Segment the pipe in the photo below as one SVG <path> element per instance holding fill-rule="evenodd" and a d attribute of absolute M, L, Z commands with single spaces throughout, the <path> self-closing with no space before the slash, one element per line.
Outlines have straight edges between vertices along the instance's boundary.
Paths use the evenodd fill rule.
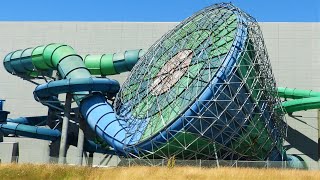
<path fill-rule="evenodd" d="M 33 126 L 16 123 L 9 122 L 5 124 L 0 124 L 0 130 L 5 134 L 13 134 L 27 137 L 40 139 L 45 140 L 49 140 L 54 141 L 60 138 L 60 131 L 42 127 Z"/>
<path fill-rule="evenodd" d="M 41 66 L 36 64 L 34 60 L 36 58 L 31 58 L 37 56 L 38 52 L 41 47 L 36 47 L 38 48 L 28 48 L 24 50 L 19 50 L 9 53 L 4 59 L 3 64 L 6 70 L 10 73 L 20 77 L 26 77 L 35 78 L 39 76 L 41 71 L 43 71 L 48 72 L 52 70 L 48 69 L 41 69 Z"/>
<path fill-rule="evenodd" d="M 65 79 L 56 81 L 51 81 L 47 83 L 37 86 L 33 93 L 36 100 L 41 102 L 46 100 L 51 97 L 64 93 L 70 93 L 79 94 L 82 92 L 90 91 L 91 92 L 102 92 L 100 93 L 105 94 L 109 97 L 113 97 L 120 89 L 120 85 L 117 81 L 109 79 L 103 78 L 94 78 L 90 77 L 90 78 Z"/>
<path fill-rule="evenodd" d="M 56 129 L 55 130 L 43 127 L 40 127 L 27 125 L 16 123 L 9 122 L 6 124 L 0 124 L 0 133 L 8 134 L 12 134 L 31 138 L 35 138 L 37 139 L 55 141 L 59 139 L 61 135 L 60 131 Z M 84 149 L 89 152 L 94 152 L 110 154 L 115 154 L 115 152 L 111 150 L 104 149 L 102 146 L 97 144 L 92 141 L 88 140 L 85 140 L 84 145 Z"/>
<path fill-rule="evenodd" d="M 13 118 L 8 118 L 7 121 L 8 122 L 16 123 L 21 124 L 34 126 L 39 125 L 37 126 L 44 124 L 47 119 L 47 116 L 36 116 L 34 117 L 22 117 L 11 119 Z"/>
<path fill-rule="evenodd" d="M 283 98 L 296 99 L 306 98 L 315 97 L 320 97 L 320 92 L 316 92 L 311 90 L 306 90 L 298 89 L 294 88 L 278 87 L 277 92 L 278 90 L 278 95 Z"/>
<path fill-rule="evenodd" d="M 55 69 L 55 61 L 52 61 L 50 54 L 54 52 L 58 44 L 50 44 L 47 46 L 39 46 L 35 48 L 28 48 L 24 50 L 18 50 L 10 53 L 6 55 L 3 62 L 5 69 L 11 74 L 21 77 L 36 78 L 43 74 L 51 77 L 53 73 L 52 68 Z M 102 75 L 102 76 L 118 74 L 123 72 L 130 71 L 139 59 L 140 57 L 144 55 L 145 51 L 141 49 L 136 50 L 129 50 L 122 53 L 117 53 L 97 55 L 87 55 L 83 56 L 84 63 L 92 75 Z M 64 47 L 64 53 L 69 54 L 75 54 L 70 48 Z"/>
<path fill-rule="evenodd" d="M 304 110 L 316 109 L 320 109 L 320 92 L 316 92 L 311 90 L 305 90 L 288 88 L 278 87 L 278 93 L 280 97 L 294 99 L 292 100 L 282 102 L 281 106 L 285 111 L 287 113 L 291 113 Z"/>
<path fill-rule="evenodd" d="M 313 97 L 311 98 L 306 98 L 298 99 L 282 102 L 281 106 L 285 111 L 287 113 L 291 113 L 299 111 L 315 109 L 319 109 L 320 107 L 320 97 Z"/>
<path fill-rule="evenodd" d="M 89 69 L 91 75 L 99 75 L 104 76 L 109 75 L 120 74 L 120 73 L 129 71 L 133 68 L 136 63 L 145 52 L 141 49 L 137 49 L 139 50 L 129 50 L 122 53 L 105 54 L 99 55 L 87 55 L 83 57 L 85 66 Z"/>

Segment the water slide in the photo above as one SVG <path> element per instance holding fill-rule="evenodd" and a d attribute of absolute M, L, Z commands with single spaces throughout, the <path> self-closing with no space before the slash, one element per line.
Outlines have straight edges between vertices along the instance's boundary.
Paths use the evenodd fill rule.
<path fill-rule="evenodd" d="M 61 79 L 38 86 L 34 92 L 35 99 L 52 108 L 52 104 L 48 103 L 57 95 L 61 93 L 72 93 L 74 100 L 79 107 L 81 115 L 96 134 L 107 142 L 119 155 L 142 157 L 169 157 L 178 153 L 181 158 L 214 158 L 220 157 L 224 159 L 241 159 L 239 158 L 281 160 L 283 156 L 281 144 L 281 126 L 276 126 L 280 116 L 272 108 L 268 102 L 277 102 L 277 97 L 269 95 L 269 91 L 258 91 L 258 89 L 274 88 L 272 82 L 256 78 L 249 68 L 261 63 L 267 66 L 261 66 L 264 78 L 269 71 L 268 60 L 263 58 L 253 61 L 255 53 L 260 57 L 265 57 L 266 53 L 263 45 L 261 33 L 255 30 L 258 25 L 252 17 L 231 4 L 223 3 L 205 8 L 184 21 L 165 35 L 151 47 L 130 76 L 130 80 L 135 81 L 136 84 L 124 86 L 123 95 L 129 89 L 129 96 L 116 104 L 115 110 L 105 98 L 112 99 L 119 89 L 118 83 L 108 79 L 96 79 L 91 76 L 98 73 L 103 76 L 126 71 L 131 69 L 140 56 L 141 51 L 128 51 L 123 54 L 112 54 L 100 56 L 85 55 L 84 60 L 68 45 L 53 44 L 20 50 L 8 54 L 4 61 L 4 66 L 9 73 L 28 79 L 50 74 L 53 70 L 57 70 Z M 255 82 L 261 82 L 265 87 L 258 87 Z M 147 74 L 150 78 L 143 78 L 140 74 Z M 149 88 L 149 79 L 155 79 Z M 167 68 L 173 73 L 163 73 Z M 148 108 L 148 103 L 152 103 L 154 108 Z M 173 95 L 177 98 L 172 100 Z"/>
<path fill-rule="evenodd" d="M 128 128 L 127 122 L 117 118 L 112 107 L 107 101 L 105 96 L 112 98 L 119 90 L 119 85 L 115 80 L 94 78 L 90 74 L 101 75 L 109 75 L 130 70 L 137 61 L 140 56 L 142 51 L 127 51 L 126 53 L 118 55 L 85 56 L 84 60 L 74 52 L 72 48 L 66 45 L 54 44 L 37 47 L 33 49 L 19 50 L 11 53 L 7 55 L 4 61 L 4 66 L 9 73 L 22 77 L 34 78 L 40 75 L 42 70 L 49 72 L 53 70 L 57 70 L 61 76 L 61 80 L 52 81 L 38 86 L 34 92 L 35 99 L 40 102 L 44 102 L 47 99 L 62 93 L 73 93 L 74 99 L 79 106 L 82 115 L 93 130 L 109 144 L 113 147 L 118 154 L 122 155 L 126 155 L 124 151 L 125 146 L 134 145 L 133 152 L 139 152 L 134 149 L 137 147 L 145 149 L 150 149 L 150 142 L 155 141 L 162 141 L 166 135 L 160 133 L 152 139 L 137 145 L 133 144 L 141 137 L 143 131 L 144 125 L 138 124 L 134 127 Z M 35 137 L 32 133 L 37 134 L 37 138 L 45 138 L 48 133 L 55 137 L 54 133 L 47 129 L 40 131 L 33 128 L 30 137 Z M 178 119 L 171 127 L 174 128 L 181 128 L 180 126 L 186 123 Z M 13 129 L 17 129 L 18 125 L 10 125 L 10 123 L 2 126 L 2 128 Z M 130 137 L 126 135 L 128 131 L 132 131 L 139 132 Z M 24 127 L 26 125 L 19 125 L 25 129 L 32 128 L 32 126 Z M 15 134 L 19 134 L 21 131 L 15 131 Z M 28 136 L 25 132 L 23 135 Z M 47 134 L 41 133 L 45 131 Z M 34 69 L 41 70 L 40 72 Z"/>
<path fill-rule="evenodd" d="M 128 94 L 129 98 L 114 107 L 106 99 L 113 99 L 120 89 L 119 82 L 105 78 L 95 78 L 94 75 L 105 76 L 119 73 L 131 70 L 143 53 L 143 50 L 127 51 L 125 53 L 79 56 L 69 45 L 53 44 L 15 51 L 7 55 L 4 60 L 4 67 L 11 74 L 27 79 L 37 78 L 44 75 L 50 75 L 55 69 L 59 75 L 58 79 L 38 86 L 34 92 L 35 99 L 48 107 L 59 109 L 60 104 L 51 102 L 56 96 L 63 93 L 72 93 L 73 99 L 79 107 L 81 115 L 94 132 L 111 146 L 118 155 L 126 156 L 145 157 L 151 156 L 156 157 L 161 153 L 167 157 L 184 148 L 181 157 L 192 157 L 196 152 L 198 157 L 212 157 L 218 153 L 226 159 L 238 159 L 237 154 L 249 159 L 270 160 L 283 160 L 281 128 L 278 122 L 281 116 L 273 108 L 279 98 L 273 95 L 274 85 L 270 77 L 268 66 L 260 66 L 259 64 L 268 65 L 268 62 L 255 60 L 256 54 L 262 57 L 266 56 L 264 49 L 254 49 L 262 47 L 259 32 L 253 31 L 251 26 L 256 23 L 251 17 L 230 5 L 222 4 L 204 10 L 189 18 L 149 49 L 147 55 L 138 63 L 139 67 L 134 69 L 129 78 L 137 83 L 124 86 L 123 94 Z M 58 136 L 57 132 L 32 126 L 25 120 L 20 119 L 1 125 L 1 129 L 17 134 L 23 132 L 25 136 L 41 138 L 53 138 Z M 282 97 L 295 99 L 282 103 L 284 110 L 289 113 L 316 107 L 316 99 L 307 99 L 314 97 L 305 93 L 290 93 L 289 89 L 283 90 L 283 95 L 280 87 L 279 93 Z M 166 81 L 171 79 L 170 75 L 165 75 L 164 79 L 158 78 L 163 69 L 167 69 L 174 74 L 177 81 Z M 152 103 L 156 107 L 161 107 L 157 111 L 149 116 L 145 116 L 146 109 L 152 111 L 148 103 Z M 139 76 L 144 73 L 155 80 L 152 84 L 147 81 L 150 79 Z M 169 100 L 162 104 L 157 101 L 158 96 Z M 176 99 L 170 100 L 173 91 L 179 92 Z M 252 69 L 256 68 L 265 74 L 256 75 Z M 204 28 L 213 28 L 204 30 L 199 26 L 193 25 L 201 21 Z M 212 26 L 207 25 L 208 16 L 212 16 Z M 183 32 L 190 29 L 193 31 L 186 38 Z M 257 39 L 252 39 L 249 33 L 256 33 Z M 196 53 L 200 54 L 195 57 L 197 61 L 193 62 L 191 57 Z M 172 67 L 177 61 L 179 64 L 180 69 Z M 201 53 L 204 49 L 214 49 L 209 52 Z M 213 33 L 216 37 L 211 40 L 209 33 Z M 191 84 L 186 88 L 180 88 L 184 84 Z M 175 57 L 167 57 L 168 54 L 175 54 Z M 129 94 L 135 94 L 138 98 L 133 97 Z M 163 88 L 164 81 L 168 86 Z M 159 118 L 156 114 L 163 114 Z M 130 87 L 132 91 L 126 92 Z M 179 103 L 186 105 L 180 107 Z"/>
<path fill-rule="evenodd" d="M 293 88 L 287 88 L 279 87 L 278 89 L 278 93 L 280 97 L 287 99 L 293 99 L 291 100 L 285 101 L 282 103 L 282 107 L 285 111 L 288 114 L 299 111 L 315 109 L 320 109 L 320 92 L 316 92 L 311 90 L 304 90 Z"/>
<path fill-rule="evenodd" d="M 278 95 L 285 100 L 281 105 L 283 109 L 287 114 L 291 114 L 295 112 L 316 109 L 320 109 L 320 92 L 318 92 L 310 90 L 305 90 L 294 88 L 278 87 L 277 92 L 278 90 Z M 288 156 L 289 164 L 289 166 L 299 168 L 306 168 L 307 166 L 300 157 L 292 156 Z M 300 162 L 302 163 L 297 163 Z"/>
<path fill-rule="evenodd" d="M 52 108 L 58 102 L 47 103 L 48 100 L 62 93 L 73 93 L 77 103 L 79 104 L 82 98 L 89 95 L 100 97 L 106 96 L 112 98 L 118 92 L 120 87 L 117 81 L 104 78 L 94 78 L 90 76 L 89 69 L 94 74 L 98 74 L 102 76 L 120 73 L 131 70 L 134 65 L 143 51 L 139 50 L 130 51 L 120 54 L 106 54 L 99 56 L 86 55 L 84 59 L 74 53 L 72 48 L 65 45 L 55 44 L 51 44 L 47 46 L 43 46 L 32 49 L 18 50 L 7 55 L 4 61 L 4 65 L 7 71 L 20 77 L 31 79 L 45 74 L 49 74 L 53 69 L 57 69 L 63 80 L 52 81 L 41 85 L 36 88 L 34 92 L 34 96 L 36 100 Z M 34 138 L 48 140 L 55 140 L 60 137 L 60 131 L 42 127 L 35 126 L 47 119 L 46 115 L 38 117 L 24 117 L 13 119 L 7 119 L 7 123 L 0 124 L 0 127 L 4 133 L 24 136 Z M 47 60 L 54 56 L 50 61 Z M 88 68 L 85 67 L 85 63 Z"/>
<path fill-rule="evenodd" d="M 120 125 L 126 123 L 116 119 L 112 108 L 103 96 L 112 98 L 120 89 L 118 82 L 109 79 L 93 78 L 90 74 L 103 76 L 121 73 L 131 70 L 143 52 L 140 50 L 130 51 L 120 54 L 90 55 L 85 56 L 84 60 L 73 51 L 71 47 L 65 45 L 55 44 L 51 44 L 47 46 L 41 46 L 33 49 L 19 50 L 11 53 L 6 56 L 4 63 L 6 70 L 11 73 L 21 77 L 36 78 L 43 70 L 48 72 L 54 69 L 58 70 L 62 78 L 69 78 L 60 80 L 48 82 L 37 87 L 34 92 L 35 99 L 40 102 L 44 102 L 49 98 L 62 93 L 74 93 L 74 97 L 81 108 L 82 115 L 87 118 L 89 125 L 98 132 L 100 132 L 100 136 L 104 137 L 104 135 L 99 128 L 104 129 L 105 127 L 99 127 L 98 120 L 104 117 L 107 119 L 113 119 L 108 127 L 117 128 L 113 135 L 106 136 L 105 139 L 119 151 L 123 150 L 124 128 Z M 40 139 L 55 140 L 60 137 L 60 131 L 51 129 L 33 126 L 47 120 L 45 115 L 40 117 L 32 117 L 12 119 L 8 119 L 6 124 L 2 124 L 1 128 L 4 132 L 19 135 Z M 279 96 L 284 98 L 293 100 L 283 102 L 282 106 L 287 113 L 304 110 L 320 108 L 320 93 L 311 91 L 285 88 L 278 88 Z M 33 70 L 40 69 L 40 72 Z M 56 58 L 51 60 L 49 57 Z M 120 137 L 118 138 L 109 138 L 111 137 Z"/>

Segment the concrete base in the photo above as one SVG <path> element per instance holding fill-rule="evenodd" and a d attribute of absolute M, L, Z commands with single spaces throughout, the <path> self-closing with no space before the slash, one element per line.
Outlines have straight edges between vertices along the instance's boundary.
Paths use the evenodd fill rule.
<path fill-rule="evenodd" d="M 18 157 L 19 155 L 19 163 L 48 163 L 49 161 L 49 141 L 28 138 L 18 137 L 20 138 L 14 137 L 4 137 L 4 141 L 3 143 L 15 142 L 19 144 L 19 147 L 20 151 Z M 0 153 L 3 153 L 3 156 L 7 157 L 11 154 L 7 150 L 5 151 L 2 150 L 2 147 L 0 147 Z"/>
<path fill-rule="evenodd" d="M 19 138 L 15 137 L 4 137 L 4 142 L 0 144 L 0 159 L 5 163 L 11 163 L 12 151 L 13 147 L 12 142 L 19 144 L 20 153 L 18 154 L 19 158 L 19 163 L 41 163 L 39 164 L 48 163 L 58 163 L 58 157 L 57 155 L 59 151 L 59 141 L 56 146 L 58 147 L 51 149 L 57 153 L 52 152 L 50 158 L 50 149 L 49 147 L 50 141 L 40 140 L 28 138 L 20 137 Z M 88 163 L 92 162 L 92 166 L 117 166 L 121 160 L 117 156 L 113 156 L 96 153 L 93 154 L 93 159 L 89 159 L 89 153 L 84 152 L 82 163 L 84 165 L 88 165 Z M 67 149 L 66 164 L 76 164 L 79 160 L 77 147 L 71 146 Z"/>
<path fill-rule="evenodd" d="M 17 142 L 1 142 L 0 145 L 0 155 L 1 163 L 18 163 L 19 155 L 19 143 Z"/>
<path fill-rule="evenodd" d="M 85 166 L 90 164 L 91 162 L 92 164 L 92 166 L 101 166 L 105 167 L 105 166 L 109 167 L 113 167 L 118 165 L 120 161 L 120 158 L 117 156 L 107 155 L 98 153 L 94 153 L 93 156 L 94 157 L 90 159 L 89 154 L 88 152 L 84 152 L 82 161 L 82 165 Z M 67 164 L 77 164 L 78 160 L 79 162 L 79 158 L 77 155 L 78 150 L 77 147 L 71 146 L 70 146 L 67 153 L 67 159 L 66 157 Z"/>

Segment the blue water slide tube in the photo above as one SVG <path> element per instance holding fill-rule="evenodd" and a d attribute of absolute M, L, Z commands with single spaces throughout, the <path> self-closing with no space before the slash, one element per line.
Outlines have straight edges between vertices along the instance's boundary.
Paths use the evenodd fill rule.
<path fill-rule="evenodd" d="M 35 126 L 45 125 L 47 118 L 47 116 L 36 116 L 34 117 L 26 117 L 12 118 L 8 118 L 6 121 L 8 122 L 20 124 Z"/>
<path fill-rule="evenodd" d="M 27 125 L 16 123 L 10 122 L 8 122 L 4 124 L 0 124 L 0 130 L 5 134 L 12 134 L 22 136 L 39 139 L 46 140 L 54 141 L 58 139 L 59 139 L 61 134 L 59 130 L 54 130 L 49 128 L 33 126 L 31 125 Z"/>
<path fill-rule="evenodd" d="M 51 129 L 49 128 L 33 126 L 39 123 L 43 123 L 41 121 L 46 119 L 46 116 L 40 116 L 38 117 L 21 117 L 14 119 L 8 119 L 6 124 L 0 124 L 0 131 L 5 134 L 12 134 L 16 135 L 21 136 L 38 139 L 45 140 L 55 141 L 60 139 L 61 133 L 58 129 Z M 88 152 L 94 152 L 108 154 L 115 154 L 114 150 L 109 150 L 104 148 L 99 144 L 97 144 L 94 142 L 90 140 L 85 140 L 84 145 L 84 150 Z M 30 125 L 25 125 L 28 124 Z"/>

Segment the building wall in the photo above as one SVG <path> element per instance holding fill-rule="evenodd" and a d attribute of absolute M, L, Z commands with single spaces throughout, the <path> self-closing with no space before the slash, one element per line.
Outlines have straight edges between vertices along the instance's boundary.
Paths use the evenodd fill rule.
<path fill-rule="evenodd" d="M 319 72 L 320 64 L 320 23 L 261 23 L 261 26 L 271 62 L 273 71 L 278 85 L 280 87 L 285 87 L 305 89 L 310 89 L 316 91 L 320 91 L 320 70 Z M 317 110 L 312 110 L 293 113 L 296 118 L 286 117 L 286 121 L 288 122 L 288 134 L 287 141 L 292 144 L 287 144 L 288 153 L 297 154 L 301 156 L 309 165 L 310 169 L 318 168 L 318 148 L 317 144 L 318 138 L 318 133 Z"/>
<path fill-rule="evenodd" d="M 6 54 L 14 50 L 46 44 L 54 42 L 70 44 L 80 54 L 96 54 L 125 51 L 125 50 L 142 48 L 146 49 L 150 46 L 165 33 L 174 27 L 178 23 L 138 23 L 116 22 L 111 23 L 105 22 L 0 22 L 0 58 L 4 58 Z M 291 87 L 320 91 L 320 50 L 320 23 L 260 23 L 278 86 Z M 11 112 L 10 117 L 44 115 L 47 113 L 47 109 L 33 99 L 33 91 L 35 85 L 7 73 L 0 62 L 0 98 L 6 99 L 5 109 Z M 286 119 L 290 127 L 288 130 L 288 142 L 291 143 L 286 146 L 289 153 L 298 154 L 304 154 L 302 156 L 312 168 L 316 168 L 318 159 L 317 154 L 317 111 L 313 110 L 314 111 L 300 112 L 293 114 L 303 116 L 294 118 L 287 117 Z M 121 83 L 126 79 L 127 73 L 110 77 L 119 80 Z"/>

